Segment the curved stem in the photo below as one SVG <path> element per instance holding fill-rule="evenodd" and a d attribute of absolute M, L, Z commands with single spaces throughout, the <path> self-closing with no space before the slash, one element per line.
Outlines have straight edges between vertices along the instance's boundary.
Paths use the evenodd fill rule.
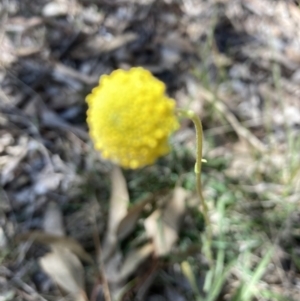
<path fill-rule="evenodd" d="M 207 227 L 208 240 L 210 246 L 211 245 L 212 237 L 212 230 L 210 220 L 208 214 L 208 210 L 207 205 L 204 199 L 202 191 L 201 175 L 202 159 L 202 149 L 203 131 L 202 124 L 199 118 L 193 111 L 189 110 L 177 109 L 178 114 L 182 116 L 186 117 L 193 121 L 194 124 L 196 129 L 197 150 L 196 159 L 195 169 L 196 179 L 197 193 L 199 197 L 203 212 L 204 219 Z M 210 262 L 213 258 L 209 258 Z M 211 257 L 211 253 L 210 256 L 208 257 Z"/>

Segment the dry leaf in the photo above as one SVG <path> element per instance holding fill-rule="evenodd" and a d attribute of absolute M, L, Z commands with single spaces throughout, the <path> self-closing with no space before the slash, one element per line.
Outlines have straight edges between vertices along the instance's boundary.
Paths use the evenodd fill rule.
<path fill-rule="evenodd" d="M 45 5 L 42 10 L 42 15 L 45 17 L 56 17 L 60 16 L 67 15 L 69 11 L 69 7 L 67 1 L 66 3 L 58 2 L 52 1 L 54 2 L 50 2 Z"/>
<path fill-rule="evenodd" d="M 176 241 L 178 237 L 179 224 L 185 210 L 185 200 L 187 193 L 182 187 L 178 187 L 174 189 L 173 197 L 164 209 L 159 209 L 153 212 L 145 221 L 145 226 L 146 232 L 149 238 L 152 238 L 155 248 L 155 252 L 157 256 L 163 256 L 169 253 L 171 249 Z"/>
<path fill-rule="evenodd" d="M 124 261 L 118 276 L 118 281 L 124 280 L 134 272 L 140 264 L 154 252 L 154 247 L 152 243 L 150 243 L 136 250 L 131 251 L 127 256 Z"/>
<path fill-rule="evenodd" d="M 25 136 L 24 139 L 20 139 L 20 145 L 15 146 L 10 148 L 12 150 L 11 155 L 13 156 L 2 156 L 2 158 L 4 162 L 0 162 L 0 166 L 5 165 L 1 168 L 0 175 L 0 184 L 3 185 L 7 184 L 15 178 L 15 173 L 16 169 L 20 166 L 21 161 L 26 157 L 28 150 L 28 140 Z"/>
<path fill-rule="evenodd" d="M 61 211 L 57 204 L 53 202 L 50 202 L 47 207 L 44 218 L 43 223 L 43 227 L 45 232 L 55 235 L 60 236 L 65 236 L 65 232 L 63 224 L 63 219 Z"/>
<path fill-rule="evenodd" d="M 150 256 L 154 251 L 154 245 L 150 243 L 140 248 L 132 251 L 124 258 L 122 266 L 121 263 L 122 262 L 121 253 L 115 252 L 114 256 L 110 259 L 107 265 L 105 265 L 105 275 L 110 284 L 110 290 L 113 300 L 121 300 L 120 296 L 125 292 L 124 287 L 126 287 L 126 278 L 132 274 L 142 262 Z"/>
<path fill-rule="evenodd" d="M 50 191 L 55 191 L 59 186 L 64 177 L 64 174 L 60 173 L 46 173 L 41 175 L 40 175 L 35 184 L 33 188 L 34 191 L 36 195 L 43 195 Z"/>
<path fill-rule="evenodd" d="M 62 247 L 68 249 L 78 256 L 81 259 L 90 263 L 94 263 L 91 257 L 83 248 L 77 241 L 70 237 L 62 236 L 58 236 L 50 234 L 40 231 L 33 231 L 17 236 L 16 239 L 18 241 L 31 240 L 35 242 L 52 246 L 54 248 L 58 247 Z"/>
<path fill-rule="evenodd" d="M 56 62 L 53 67 L 53 76 L 56 77 L 60 77 L 64 78 L 69 77 L 75 80 L 77 80 L 87 85 L 96 85 L 99 79 L 99 76 L 89 76 L 83 73 L 81 73 L 74 69 L 63 64 L 59 63 Z"/>
<path fill-rule="evenodd" d="M 1 35 L 1 44 L 0 59 L 0 63 L 3 67 L 7 68 L 13 63 L 17 60 L 15 48 L 13 44 L 8 36 L 5 32 Z M 2 98 L 1 101 L 3 101 Z"/>
<path fill-rule="evenodd" d="M 72 53 L 72 57 L 76 58 L 81 59 L 93 56 L 97 56 L 101 54 L 113 51 L 127 44 L 136 40 L 138 36 L 135 33 L 130 32 L 112 37 L 108 39 L 101 36 L 94 36 L 87 41 L 82 45 L 76 48 Z"/>
<path fill-rule="evenodd" d="M 120 251 L 118 250 L 119 251 L 115 251 L 112 256 L 109 257 L 109 260 L 108 260 L 99 268 L 103 270 L 103 271 L 107 280 L 110 282 L 115 282 L 117 281 L 120 268 L 120 267 L 122 263 L 122 255 Z"/>
<path fill-rule="evenodd" d="M 112 188 L 111 186 L 110 208 L 108 224 L 108 230 L 105 239 L 104 246 L 102 251 L 104 260 L 109 256 L 110 256 L 116 245 L 117 241 L 117 232 L 119 225 L 121 221 L 126 215 L 129 202 L 129 193 L 128 193 L 126 181 L 124 177 L 120 168 L 115 165 L 111 173 L 111 182 Z"/>
<path fill-rule="evenodd" d="M 3 227 L 0 227 L 0 252 L 6 248 L 7 248 L 8 244 L 7 243 L 7 238 L 4 231 Z"/>
<path fill-rule="evenodd" d="M 140 215 L 146 205 L 153 200 L 151 195 L 150 197 L 148 197 L 144 200 L 136 204 L 128 211 L 126 215 L 120 222 L 118 227 L 117 234 L 118 239 L 123 239 L 129 235 L 132 231 L 133 230 Z"/>
<path fill-rule="evenodd" d="M 112 185 L 111 190 L 110 207 L 110 211 L 108 224 L 108 228 L 109 234 L 113 233 L 114 235 L 117 231 L 117 229 L 121 220 L 126 216 L 127 210 L 129 203 L 129 193 L 128 193 L 126 181 L 124 177 L 120 168 L 115 166 L 111 173 L 111 183 Z"/>
<path fill-rule="evenodd" d="M 39 262 L 42 268 L 57 284 L 60 287 L 65 291 L 73 296 L 77 300 L 87 300 L 84 290 L 84 271 L 82 265 L 77 256 L 68 249 L 64 247 L 54 247 L 53 252 L 46 255 L 39 260 Z"/>

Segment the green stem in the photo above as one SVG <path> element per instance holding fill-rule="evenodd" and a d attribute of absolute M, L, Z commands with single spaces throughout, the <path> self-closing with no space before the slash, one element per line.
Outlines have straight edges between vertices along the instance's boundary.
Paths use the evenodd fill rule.
<path fill-rule="evenodd" d="M 208 238 L 209 246 L 210 244 L 211 246 L 212 236 L 212 229 L 210 220 L 208 214 L 208 210 L 207 205 L 204 199 L 202 191 L 201 175 L 202 159 L 202 149 L 203 131 L 202 124 L 199 118 L 193 111 L 189 110 L 177 109 L 177 113 L 182 116 L 183 116 L 192 120 L 195 126 L 196 130 L 197 149 L 195 169 L 196 179 L 197 192 L 199 197 L 203 212 L 203 214 L 207 229 Z M 210 254 L 209 258 L 210 262 L 212 259 L 210 250 L 209 252 Z"/>

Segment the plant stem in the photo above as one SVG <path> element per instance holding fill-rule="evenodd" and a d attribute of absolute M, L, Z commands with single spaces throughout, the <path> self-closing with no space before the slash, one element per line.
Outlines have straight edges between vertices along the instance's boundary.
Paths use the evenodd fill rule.
<path fill-rule="evenodd" d="M 212 229 L 210 220 L 208 214 L 208 210 L 207 205 L 204 199 L 202 191 L 201 175 L 202 159 L 202 149 L 203 131 L 202 124 L 199 118 L 193 111 L 189 110 L 177 109 L 177 113 L 182 116 L 183 116 L 192 120 L 195 126 L 196 132 L 197 148 L 195 169 L 194 170 L 196 175 L 196 179 L 197 193 L 199 197 L 202 208 L 202 210 L 207 229 L 207 235 L 209 245 L 209 249 L 210 249 L 212 238 Z M 211 252 L 209 250 L 209 261 L 212 262 Z"/>

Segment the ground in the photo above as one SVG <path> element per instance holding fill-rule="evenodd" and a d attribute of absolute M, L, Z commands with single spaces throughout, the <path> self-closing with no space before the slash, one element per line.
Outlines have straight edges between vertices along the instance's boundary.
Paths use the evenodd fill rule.
<path fill-rule="evenodd" d="M 4 0 L 0 5 L 0 227 L 0 300 L 145 300 L 149 301 L 218 300 L 246 301 L 255 300 L 299 300 L 300 262 L 299 230 L 300 226 L 300 135 L 300 9 L 298 1 L 246 0 L 98 0 Z M 192 121 L 180 117 L 180 129 L 171 136 L 171 152 L 153 165 L 136 170 L 123 170 L 104 160 L 94 148 L 88 133 L 85 97 L 98 82 L 100 76 L 119 68 L 127 69 L 133 66 L 143 66 L 166 84 L 168 95 L 176 100 L 176 107 L 193 110 L 202 121 L 204 146 L 203 152 L 202 185 L 211 226 L 206 224 L 196 191 L 194 168 L 196 157 L 196 136 Z M 157 238 L 166 234 L 164 244 Z"/>

